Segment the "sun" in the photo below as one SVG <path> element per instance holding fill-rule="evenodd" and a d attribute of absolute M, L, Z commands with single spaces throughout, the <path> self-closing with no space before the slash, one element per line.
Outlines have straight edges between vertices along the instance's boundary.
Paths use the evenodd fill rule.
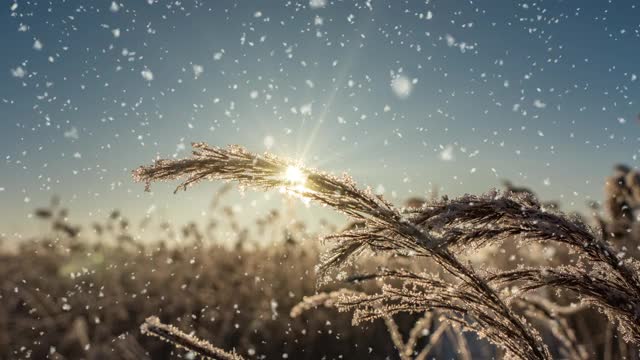
<path fill-rule="evenodd" d="M 281 176 L 285 184 L 280 187 L 280 191 L 287 194 L 300 199 L 307 205 L 309 204 L 310 200 L 309 198 L 305 196 L 310 190 L 305 186 L 307 182 L 307 176 L 303 170 L 299 167 L 293 165 L 289 165 Z"/>
<path fill-rule="evenodd" d="M 304 187 L 307 179 L 303 171 L 298 167 L 291 165 L 287 167 L 284 175 L 284 179 L 291 185 L 298 187 Z"/>

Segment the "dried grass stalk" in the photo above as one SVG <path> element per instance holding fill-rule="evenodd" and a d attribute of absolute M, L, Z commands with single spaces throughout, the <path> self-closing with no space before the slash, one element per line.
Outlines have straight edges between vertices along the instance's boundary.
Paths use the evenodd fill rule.
<path fill-rule="evenodd" d="M 489 279 L 493 284 L 520 283 L 517 293 L 521 293 L 545 287 L 570 290 L 577 294 L 583 302 L 596 307 L 607 315 L 612 324 L 618 323 L 618 329 L 622 334 L 625 341 L 640 345 L 640 325 L 638 324 L 640 316 L 640 299 L 623 283 L 617 283 L 604 271 L 590 271 L 574 266 L 565 266 L 557 268 L 528 269 L 520 269 L 502 272 Z"/>
<path fill-rule="evenodd" d="M 442 334 L 446 329 L 450 328 L 450 324 L 444 321 L 439 323 L 437 329 L 432 333 L 426 332 L 432 327 L 434 316 L 434 312 L 426 312 L 421 318 L 416 321 L 410 331 L 406 342 L 391 312 L 380 316 L 383 319 L 392 341 L 398 352 L 400 359 L 404 360 L 419 359 L 424 359 L 431 351 L 440 340 Z M 349 310 L 349 307 L 341 305 L 354 297 L 366 297 L 367 293 L 345 289 L 331 292 L 324 292 L 309 296 L 304 297 L 302 301 L 292 308 L 290 315 L 293 317 L 298 317 L 304 312 L 322 306 L 329 308 L 336 308 L 342 311 Z M 420 339 L 428 335 L 428 342 L 419 353 L 415 350 Z M 463 346 L 463 355 L 466 348 L 466 342 Z"/>
<path fill-rule="evenodd" d="M 194 336 L 185 333 L 173 326 L 164 324 L 160 321 L 156 316 L 147 318 L 140 328 L 141 332 L 146 335 L 155 336 L 177 347 L 193 353 L 203 358 L 218 360 L 243 360 L 244 358 L 234 352 L 228 352 L 214 346 L 209 343 Z"/>
<path fill-rule="evenodd" d="M 529 316 L 536 318 L 545 323 L 552 333 L 560 343 L 560 353 L 564 358 L 578 360 L 585 360 L 590 359 L 585 347 L 578 342 L 575 333 L 563 316 L 583 310 L 583 306 L 577 306 L 569 308 L 557 306 L 546 299 L 536 296 L 530 296 L 519 300 L 520 305 L 524 307 Z"/>
<path fill-rule="evenodd" d="M 179 160 L 158 160 L 154 165 L 137 168 L 133 174 L 135 180 L 146 183 L 147 191 L 151 182 L 186 178 L 176 191 L 203 180 L 235 180 L 242 186 L 264 189 L 280 188 L 288 193 L 324 204 L 357 220 L 364 221 L 367 229 L 379 229 L 386 236 L 376 239 L 371 231 L 366 238 L 357 238 L 345 247 L 341 247 L 342 252 L 326 261 L 320 269 L 329 270 L 377 241 L 385 250 L 393 250 L 403 253 L 409 252 L 421 256 L 429 256 L 470 289 L 476 301 L 475 306 L 466 312 L 476 320 L 483 317 L 490 317 L 497 326 L 493 329 L 474 328 L 495 344 L 502 347 L 512 356 L 524 359 L 550 359 L 550 354 L 537 331 L 518 316 L 503 302 L 494 289 L 471 268 L 463 264 L 446 248 L 438 246 L 439 242 L 407 219 L 399 210 L 379 196 L 374 195 L 370 190 L 360 190 L 352 179 L 346 176 L 339 178 L 315 170 L 302 168 L 290 161 L 284 160 L 270 154 L 260 155 L 251 153 L 239 146 L 230 146 L 226 148 L 211 147 L 203 143 L 194 143 L 193 157 Z M 293 182 L 285 175 L 294 166 L 298 181 Z"/>

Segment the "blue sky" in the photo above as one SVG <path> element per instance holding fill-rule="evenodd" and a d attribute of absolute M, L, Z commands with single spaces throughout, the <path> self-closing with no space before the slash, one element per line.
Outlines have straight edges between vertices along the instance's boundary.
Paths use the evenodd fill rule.
<path fill-rule="evenodd" d="M 634 1 L 546 1 L 524 2 L 486 1 L 178 1 L 5 1 L 0 13 L 0 178 L 0 234 L 27 234 L 35 225 L 28 213 L 57 193 L 78 222 L 101 220 L 115 207 L 134 218 L 142 216 L 150 209 L 179 223 L 205 216 L 209 200 L 217 185 L 203 186 L 173 196 L 173 184 L 156 186 L 150 195 L 130 179 L 130 170 L 157 157 L 187 156 L 191 141 L 205 141 L 214 145 L 241 144 L 257 152 L 269 150 L 336 173 L 348 171 L 361 183 L 373 187 L 398 202 L 409 196 L 423 196 L 436 186 L 441 194 L 479 193 L 500 185 L 502 178 L 534 188 L 544 199 L 558 199 L 566 209 L 582 209 L 587 199 L 602 199 L 603 180 L 616 162 L 637 166 L 640 126 L 638 122 L 640 86 L 640 6 Z M 232 195 L 249 219 L 281 205 L 278 194 Z M 328 213 L 300 206 L 300 215 L 312 221 Z"/>

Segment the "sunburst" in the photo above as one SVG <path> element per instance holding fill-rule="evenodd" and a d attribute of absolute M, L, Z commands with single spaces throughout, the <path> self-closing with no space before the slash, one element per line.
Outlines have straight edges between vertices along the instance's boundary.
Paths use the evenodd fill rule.
<path fill-rule="evenodd" d="M 306 186 L 307 180 L 307 176 L 304 170 L 300 167 L 293 165 L 289 165 L 283 173 L 281 178 L 285 181 L 285 185 L 281 187 L 281 192 L 300 198 L 303 202 L 308 203 L 309 199 L 304 195 L 310 191 Z"/>

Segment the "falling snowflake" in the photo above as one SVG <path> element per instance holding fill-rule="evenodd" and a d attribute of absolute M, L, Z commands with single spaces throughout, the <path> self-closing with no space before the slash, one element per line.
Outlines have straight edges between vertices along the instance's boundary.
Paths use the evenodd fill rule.
<path fill-rule="evenodd" d="M 327 2 L 325 1 L 327 0 L 310 0 L 309 5 L 310 7 L 315 9 L 322 8 L 326 7 Z"/>
<path fill-rule="evenodd" d="M 75 127 L 73 127 L 69 130 L 64 132 L 64 137 L 66 138 L 75 139 L 75 140 L 79 139 L 78 129 Z"/>
<path fill-rule="evenodd" d="M 204 72 L 204 69 L 202 65 L 200 65 L 194 64 L 192 68 L 193 68 L 194 78 L 197 79 L 198 79 L 200 75 Z"/>
<path fill-rule="evenodd" d="M 308 104 L 302 105 L 300 108 L 300 113 L 303 115 L 311 115 L 312 113 L 312 104 L 310 103 Z"/>
<path fill-rule="evenodd" d="M 152 81 L 154 78 L 154 76 L 150 69 L 146 69 L 142 71 L 141 70 L 141 74 L 144 80 L 148 81 Z"/>
<path fill-rule="evenodd" d="M 454 150 L 452 146 L 448 145 L 444 147 L 441 146 L 442 151 L 440 152 L 439 156 L 442 161 L 450 161 L 454 160 Z"/>
<path fill-rule="evenodd" d="M 446 42 L 449 47 L 453 47 L 455 44 L 455 39 L 452 35 L 448 34 L 446 34 L 445 37 Z"/>
<path fill-rule="evenodd" d="M 540 100 L 539 99 L 535 99 L 533 105 L 537 108 L 542 109 L 546 108 L 546 104 Z"/>
<path fill-rule="evenodd" d="M 407 77 L 403 75 L 397 75 L 392 79 L 391 83 L 391 87 L 393 91 L 396 96 L 402 99 L 407 98 L 411 94 L 413 87 L 412 81 Z"/>
<path fill-rule="evenodd" d="M 14 69 L 11 69 L 11 73 L 13 77 L 19 78 L 23 78 L 26 74 L 27 72 L 20 66 Z"/>
<path fill-rule="evenodd" d="M 274 146 L 275 142 L 274 136 L 268 135 L 266 136 L 265 137 L 263 143 L 265 147 L 269 150 Z"/>

